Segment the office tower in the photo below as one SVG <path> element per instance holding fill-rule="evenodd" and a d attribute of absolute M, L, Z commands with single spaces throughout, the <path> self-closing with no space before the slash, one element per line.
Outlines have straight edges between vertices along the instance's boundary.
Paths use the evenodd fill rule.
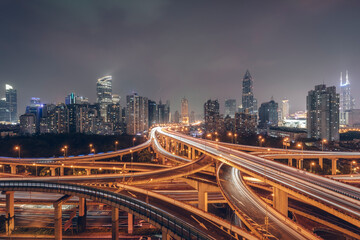
<path fill-rule="evenodd" d="M 156 101 L 148 100 L 148 115 L 149 121 L 148 119 L 149 125 L 150 128 L 153 125 L 158 123 L 158 107 Z"/>
<path fill-rule="evenodd" d="M 107 120 L 106 115 L 107 109 L 107 105 L 111 104 L 112 102 L 112 76 L 105 76 L 103 77 L 98 79 L 97 82 L 97 103 L 99 104 L 100 108 L 100 112 L 101 116 L 106 123 Z"/>
<path fill-rule="evenodd" d="M 195 123 L 195 112 L 193 111 L 191 111 L 189 120 L 191 124 L 192 123 Z"/>
<path fill-rule="evenodd" d="M 131 135 L 135 135 L 139 133 L 141 134 L 148 129 L 148 100 L 146 97 L 142 97 L 138 95 L 135 93 L 131 94 L 133 95 L 128 95 L 127 98 L 127 134 Z"/>
<path fill-rule="evenodd" d="M 78 96 L 74 93 L 70 93 L 69 95 L 65 97 L 65 103 L 66 105 L 73 104 L 87 104 L 89 103 L 88 98 L 82 96 Z"/>
<path fill-rule="evenodd" d="M 158 116 L 159 120 L 158 120 L 160 124 L 165 124 L 171 122 L 170 102 L 169 100 L 165 102 L 167 103 L 165 104 L 164 105 L 160 99 L 158 106 Z"/>
<path fill-rule="evenodd" d="M 281 120 L 283 120 L 288 119 L 290 115 L 289 112 L 289 100 L 287 99 L 283 99 L 281 103 Z"/>
<path fill-rule="evenodd" d="M 181 101 L 181 122 L 184 124 L 189 124 L 189 113 L 188 100 L 184 97 Z"/>
<path fill-rule="evenodd" d="M 343 82 L 343 77 L 341 72 L 340 77 L 340 125 L 347 126 L 349 120 L 348 111 L 352 110 L 354 107 L 354 100 L 351 94 L 350 84 L 349 80 L 348 71 L 346 71 L 345 80 L 345 82 Z"/>
<path fill-rule="evenodd" d="M 253 81 L 249 71 L 247 70 L 244 76 L 242 86 L 242 111 L 245 112 L 252 114 L 253 113 L 258 109 L 254 108 L 253 83 Z"/>
<path fill-rule="evenodd" d="M 119 95 L 115 94 L 113 94 L 112 97 L 112 103 L 115 104 L 120 104 L 120 99 L 121 99 Z"/>
<path fill-rule="evenodd" d="M 10 114 L 9 110 L 7 106 L 6 98 L 2 98 L 1 100 L 0 98 L 0 122 L 8 122 L 10 118 Z"/>
<path fill-rule="evenodd" d="M 326 139 L 331 141 L 335 141 L 339 140 L 339 94 L 336 93 L 336 86 L 328 87 L 324 84 L 315 86 L 315 90 L 309 90 L 307 98 L 307 129 L 309 138 Z"/>
<path fill-rule="evenodd" d="M 17 112 L 17 91 L 10 85 L 6 84 L 5 86 L 6 94 L 6 100 L 7 106 L 9 113 L 10 117 L 8 121 L 11 122 L 15 123 L 18 121 Z"/>
<path fill-rule="evenodd" d="M 57 134 L 68 133 L 69 131 L 69 113 L 68 106 L 63 103 L 61 103 L 57 105 L 52 105 L 46 106 L 46 111 L 47 111 L 44 124 L 46 124 L 46 132 L 49 133 L 53 133 Z"/>
<path fill-rule="evenodd" d="M 30 113 L 26 113 L 20 116 L 20 134 L 23 135 L 32 135 L 36 133 L 36 117 L 34 114 Z"/>
<path fill-rule="evenodd" d="M 174 123 L 180 123 L 180 115 L 178 111 L 175 111 L 174 118 Z"/>
<path fill-rule="evenodd" d="M 259 128 L 266 128 L 269 126 L 277 126 L 278 124 L 278 103 L 277 103 L 273 100 L 271 100 L 271 101 L 263 103 L 261 105 L 259 109 Z"/>
<path fill-rule="evenodd" d="M 112 104 L 108 105 L 107 109 L 108 123 L 111 123 L 112 131 L 114 133 L 119 134 L 123 133 L 122 124 L 122 109 L 119 103 L 115 104 Z"/>
<path fill-rule="evenodd" d="M 40 121 L 42 116 L 43 110 L 43 106 L 41 103 L 40 98 L 32 97 L 30 100 L 30 105 L 26 107 L 26 109 L 25 113 L 28 114 L 33 114 L 35 117 L 35 119 L 36 133 L 39 133 L 40 131 Z"/>
<path fill-rule="evenodd" d="M 236 100 L 234 99 L 228 99 L 226 100 L 225 101 L 225 117 L 227 116 L 231 116 L 229 117 L 233 118 L 235 117 L 236 109 Z"/>
<path fill-rule="evenodd" d="M 207 132 L 216 132 L 218 127 L 220 116 L 219 109 L 219 105 L 218 100 L 213 100 L 209 99 L 204 105 L 204 112 L 205 128 Z"/>

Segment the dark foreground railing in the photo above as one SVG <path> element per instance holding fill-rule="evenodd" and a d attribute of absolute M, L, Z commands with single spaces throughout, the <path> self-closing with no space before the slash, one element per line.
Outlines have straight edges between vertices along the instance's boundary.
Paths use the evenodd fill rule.
<path fill-rule="evenodd" d="M 206 235 L 193 226 L 163 210 L 134 198 L 125 195 L 91 187 L 72 184 L 67 184 L 61 183 L 13 180 L 15 181 L 0 181 L 0 190 L 15 191 L 30 191 L 64 193 L 74 193 L 74 195 L 82 194 L 88 196 L 88 198 L 95 199 L 100 202 L 103 202 L 107 204 L 112 203 L 112 206 L 116 207 L 120 205 L 148 218 L 166 228 L 182 238 L 192 240 L 211 240 L 215 238 Z"/>

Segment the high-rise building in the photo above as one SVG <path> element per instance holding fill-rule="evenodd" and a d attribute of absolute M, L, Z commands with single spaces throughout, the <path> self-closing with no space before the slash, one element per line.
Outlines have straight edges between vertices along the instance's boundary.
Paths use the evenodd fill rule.
<path fill-rule="evenodd" d="M 270 126 L 277 126 L 278 124 L 278 103 L 277 103 L 273 100 L 271 100 L 271 101 L 263 103 L 261 105 L 259 109 L 259 128 L 266 128 Z"/>
<path fill-rule="evenodd" d="M 0 98 L 0 122 L 8 122 L 10 118 L 10 114 L 9 110 L 7 106 L 6 98 L 2 98 L 1 100 Z"/>
<path fill-rule="evenodd" d="M 233 118 L 235 117 L 236 109 L 236 99 L 229 99 L 225 100 L 225 117 L 227 116 L 231 116 L 229 117 Z"/>
<path fill-rule="evenodd" d="M 17 112 L 17 91 L 11 85 L 7 84 L 5 85 L 6 95 L 6 100 L 7 106 L 10 116 L 9 120 L 7 121 L 15 123 L 18 121 Z"/>
<path fill-rule="evenodd" d="M 121 99 L 119 95 L 115 94 L 113 94 L 112 97 L 112 103 L 115 104 L 120 104 L 120 99 Z"/>
<path fill-rule="evenodd" d="M 184 124 L 189 124 L 189 111 L 188 100 L 184 97 L 181 101 L 181 122 Z"/>
<path fill-rule="evenodd" d="M 36 133 L 36 117 L 34 114 L 30 113 L 27 113 L 20 116 L 20 134 L 25 135 L 32 135 Z"/>
<path fill-rule="evenodd" d="M 73 104 L 88 104 L 89 102 L 88 98 L 81 96 L 76 96 L 75 93 L 70 93 L 69 95 L 65 97 L 65 103 L 66 105 Z"/>
<path fill-rule="evenodd" d="M 150 128 L 153 125 L 158 123 L 159 122 L 158 118 L 158 106 L 156 102 L 157 101 L 148 100 L 148 115 L 149 121 L 148 119 L 149 125 Z"/>
<path fill-rule="evenodd" d="M 97 82 L 97 103 L 99 104 L 100 108 L 100 112 L 101 116 L 106 123 L 107 119 L 106 115 L 107 111 L 107 105 L 111 104 L 112 102 L 112 76 L 105 76 L 103 77 L 98 79 Z"/>
<path fill-rule="evenodd" d="M 307 129 L 309 138 L 326 139 L 331 141 L 335 141 L 339 140 L 339 94 L 336 93 L 336 86 L 327 87 L 323 84 L 320 85 L 315 86 L 315 90 L 309 90 L 307 98 Z"/>
<path fill-rule="evenodd" d="M 165 124 L 171 122 L 170 102 L 171 101 L 166 101 L 166 105 L 165 103 L 164 105 L 160 99 L 158 106 L 158 116 L 159 120 L 158 121 L 159 124 Z"/>
<path fill-rule="evenodd" d="M 244 76 L 242 84 L 242 111 L 247 113 L 252 114 L 258 110 L 254 107 L 254 103 L 257 103 L 257 101 L 254 101 L 253 88 L 253 81 L 252 76 L 251 76 L 249 71 L 247 70 Z"/>
<path fill-rule="evenodd" d="M 36 133 L 39 133 L 40 131 L 40 121 L 42 117 L 43 110 L 43 106 L 41 103 L 40 98 L 32 97 L 30 100 L 30 105 L 26 107 L 26 114 L 33 114 L 35 117 Z"/>
<path fill-rule="evenodd" d="M 235 131 L 240 135 L 251 135 L 256 133 L 257 125 L 257 118 L 256 114 L 251 114 L 240 112 L 242 113 L 236 113 L 235 116 Z"/>
<path fill-rule="evenodd" d="M 108 123 L 111 123 L 112 125 L 112 132 L 118 134 L 119 134 L 123 133 L 122 114 L 122 109 L 119 103 L 117 104 L 112 104 L 108 105 L 107 112 Z"/>
<path fill-rule="evenodd" d="M 289 118 L 290 115 L 289 110 L 289 100 L 287 99 L 283 99 L 281 103 L 281 120 L 285 120 L 285 119 Z"/>
<path fill-rule="evenodd" d="M 349 121 L 348 112 L 354 108 L 354 100 L 352 96 L 351 95 L 350 83 L 348 73 L 346 70 L 345 81 L 344 83 L 342 73 L 340 73 L 340 125 L 347 126 Z"/>
<path fill-rule="evenodd" d="M 130 135 L 135 135 L 139 133 L 142 133 L 148 129 L 148 100 L 146 97 L 142 97 L 138 95 L 135 93 L 131 94 L 133 95 L 128 95 L 127 98 L 127 133 Z"/>
<path fill-rule="evenodd" d="M 217 131 L 220 117 L 219 105 L 218 100 L 213 100 L 209 99 L 204 105 L 204 114 L 205 124 L 205 128 L 207 132 L 213 132 Z"/>
<path fill-rule="evenodd" d="M 190 123 L 195 123 L 195 112 L 193 111 L 191 111 L 189 119 Z"/>
<path fill-rule="evenodd" d="M 180 115 L 178 111 L 175 111 L 174 116 L 174 123 L 180 123 Z"/>

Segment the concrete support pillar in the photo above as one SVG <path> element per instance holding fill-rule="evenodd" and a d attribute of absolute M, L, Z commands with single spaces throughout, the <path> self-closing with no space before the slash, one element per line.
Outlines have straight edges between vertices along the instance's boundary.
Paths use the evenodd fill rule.
<path fill-rule="evenodd" d="M 332 175 L 336 175 L 337 165 L 337 160 L 339 159 L 332 159 Z"/>
<path fill-rule="evenodd" d="M 195 160 L 196 158 L 195 152 L 196 154 L 195 150 L 196 152 L 195 148 L 192 148 L 192 154 L 191 152 L 192 158 L 190 159 Z"/>
<path fill-rule="evenodd" d="M 208 212 L 208 191 L 207 193 L 206 188 L 203 184 L 199 183 L 198 192 L 198 208 L 206 212 Z"/>
<path fill-rule="evenodd" d="M 190 147 L 188 147 L 188 158 L 191 159 L 192 159 L 192 148 Z"/>
<path fill-rule="evenodd" d="M 167 230 L 163 229 L 162 232 L 162 240 L 171 240 L 171 239 L 170 235 L 169 235 Z"/>
<path fill-rule="evenodd" d="M 54 230 L 55 240 L 62 240 L 62 204 L 57 202 L 56 202 L 52 205 L 54 205 Z"/>
<path fill-rule="evenodd" d="M 86 175 L 91 175 L 91 169 L 85 169 L 86 173 Z"/>
<path fill-rule="evenodd" d="M 299 169 L 303 169 L 303 159 L 297 159 L 297 168 Z"/>
<path fill-rule="evenodd" d="M 11 234 L 11 233 L 14 229 L 14 192 L 12 191 L 8 191 L 4 194 L 6 194 L 6 232 L 7 234 Z"/>
<path fill-rule="evenodd" d="M 112 240 L 118 240 L 119 238 L 119 209 L 115 207 L 112 207 Z"/>
<path fill-rule="evenodd" d="M 64 167 L 60 167 L 60 176 L 64 176 Z"/>
<path fill-rule="evenodd" d="M 292 168 L 292 161 L 293 159 L 292 158 L 288 158 L 288 166 L 291 166 Z"/>
<path fill-rule="evenodd" d="M 321 157 L 319 157 L 319 165 L 321 168 L 322 170 L 323 168 L 323 158 Z"/>
<path fill-rule="evenodd" d="M 274 195 L 273 200 L 273 204 L 274 208 L 280 212 L 282 214 L 287 217 L 288 215 L 288 193 L 285 192 L 279 189 L 274 187 L 273 189 Z"/>
<path fill-rule="evenodd" d="M 16 174 L 16 165 L 10 165 L 11 173 L 12 174 Z"/>
<path fill-rule="evenodd" d="M 78 212 L 78 231 L 80 232 L 84 232 L 86 228 L 86 202 L 85 198 L 80 197 L 79 199 Z"/>
<path fill-rule="evenodd" d="M 79 199 L 79 216 L 84 216 L 85 214 L 85 198 L 81 197 Z"/>
<path fill-rule="evenodd" d="M 128 213 L 128 234 L 133 234 L 134 228 L 134 215 L 130 213 Z"/>
<path fill-rule="evenodd" d="M 51 177 L 52 176 L 56 176 L 56 173 L 55 168 L 50 168 Z"/>

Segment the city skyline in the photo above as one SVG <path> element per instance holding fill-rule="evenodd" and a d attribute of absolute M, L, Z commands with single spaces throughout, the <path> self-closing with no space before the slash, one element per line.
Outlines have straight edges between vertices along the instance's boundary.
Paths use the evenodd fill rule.
<path fill-rule="evenodd" d="M 88 97 L 90 102 L 96 102 L 96 91 L 94 87 L 96 79 L 109 74 L 113 76 L 113 92 L 121 96 L 123 106 L 125 97 L 134 90 L 140 94 L 156 100 L 169 99 L 172 105 L 172 113 L 180 109 L 181 99 L 185 93 L 189 101 L 190 111 L 201 112 L 203 103 L 210 98 L 218 98 L 222 107 L 225 99 L 232 98 L 240 102 L 241 96 L 241 79 L 248 68 L 254 79 L 254 95 L 258 97 L 259 104 L 266 101 L 273 95 L 278 103 L 283 98 L 288 98 L 291 104 L 291 112 L 305 109 L 306 102 L 304 97 L 312 86 L 323 83 L 338 86 L 338 74 L 348 69 L 352 86 L 353 95 L 356 96 L 360 87 L 356 80 L 360 73 L 356 65 L 359 60 L 357 45 L 359 35 L 350 25 L 360 20 L 356 10 L 359 5 L 355 0 L 340 4 L 341 1 L 321 1 L 315 5 L 306 2 L 290 3 L 262 3 L 262 8 L 256 3 L 236 3 L 225 5 L 214 2 L 179 3 L 164 1 L 157 1 L 149 5 L 119 3 L 108 1 L 104 4 L 88 1 L 85 9 L 78 10 L 82 5 L 64 1 L 60 3 L 38 1 L 37 8 L 25 2 L 21 5 L 16 4 L 17 1 L 2 1 L 1 13 L 5 20 L 1 24 L 7 37 L 0 40 L 3 44 L 0 71 L 1 84 L 8 83 L 18 90 L 19 113 L 23 112 L 26 105 L 31 97 L 39 97 L 45 102 L 63 102 L 63 96 L 73 92 Z M 212 18 L 214 11 L 222 16 L 214 20 Z M 110 10 L 117 9 L 121 13 L 116 15 Z M 246 17 L 258 21 L 243 21 Z M 60 18 L 65 14 L 69 19 Z M 31 33 L 23 29 L 32 29 Z M 79 24 L 84 26 L 80 31 Z M 186 21 L 184 16 L 190 16 Z M 17 12 L 25 13 L 20 16 Z"/>

